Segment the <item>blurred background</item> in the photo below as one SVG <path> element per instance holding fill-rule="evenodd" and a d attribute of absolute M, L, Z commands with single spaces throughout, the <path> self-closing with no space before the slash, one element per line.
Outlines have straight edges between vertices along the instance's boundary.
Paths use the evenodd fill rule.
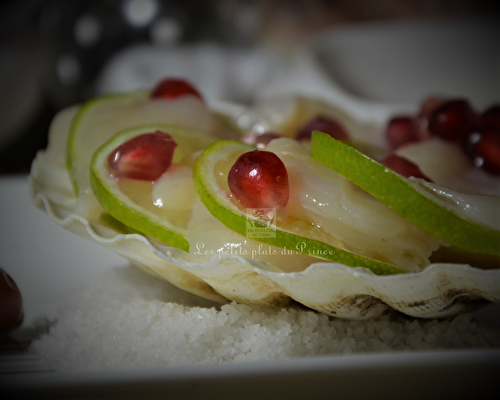
<path fill-rule="evenodd" d="M 451 52 L 448 61 L 458 66 L 469 59 L 478 64 L 477 79 L 464 79 L 454 68 L 444 69 L 446 79 L 467 80 L 472 92 L 478 87 L 478 96 L 490 102 L 498 99 L 499 43 L 497 6 L 494 1 L 472 0 L 371 0 L 86 0 L 4 0 L 0 6 L 0 174 L 27 173 L 36 151 L 46 146 L 48 126 L 55 112 L 66 106 L 102 93 L 148 87 L 163 76 L 184 76 L 197 85 L 207 98 L 249 103 L 272 82 L 283 81 L 297 61 L 297 56 L 310 41 L 327 31 L 332 44 L 332 34 L 350 32 L 349 39 L 365 58 L 353 57 L 337 46 L 338 54 L 347 54 L 355 68 L 346 67 L 340 73 L 335 67 L 349 64 L 331 54 L 322 54 L 322 60 L 329 69 L 344 78 L 345 89 L 355 96 L 363 96 L 378 100 L 383 79 L 372 79 L 374 66 L 390 72 L 392 67 L 414 62 L 434 41 L 431 34 L 420 48 L 411 41 L 398 43 L 406 47 L 406 53 L 390 57 L 384 56 L 362 36 L 352 42 L 353 33 L 365 26 L 406 25 L 430 21 L 434 26 L 451 21 L 476 21 L 471 34 L 467 30 L 462 36 L 453 30 L 443 47 L 452 41 L 459 52 Z M 411 85 L 405 90 L 405 82 L 412 80 L 402 74 L 401 82 L 396 82 L 383 100 L 395 102 L 408 100 L 415 96 Z M 397 34 L 385 32 L 384 41 L 394 40 Z M 478 27 L 488 27 L 478 35 L 474 34 Z M 435 47 L 434 54 L 443 54 L 441 48 Z M 408 96 L 391 95 L 397 90 Z M 444 79 L 437 79 L 429 84 L 437 85 Z M 429 69 L 434 68 L 433 63 L 425 62 Z M 372 80 L 364 82 L 363 77 L 369 75 Z M 343 46 L 348 46 L 349 41 L 343 40 Z"/>

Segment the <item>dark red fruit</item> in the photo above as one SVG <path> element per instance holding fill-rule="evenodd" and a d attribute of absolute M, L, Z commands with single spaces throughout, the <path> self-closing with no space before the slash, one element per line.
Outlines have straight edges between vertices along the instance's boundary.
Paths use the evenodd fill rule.
<path fill-rule="evenodd" d="M 23 319 L 23 315 L 22 298 L 19 289 L 11 277 L 4 271 L 0 267 L 0 334 L 6 333 L 14 329 L 20 325 Z"/>
<path fill-rule="evenodd" d="M 175 79 L 169 78 L 161 81 L 152 91 L 150 96 L 151 98 L 172 99 L 186 95 L 193 95 L 197 97 L 201 100 L 203 100 L 201 95 L 191 84 L 184 80 L 180 79 Z"/>
<path fill-rule="evenodd" d="M 326 133 L 331 136 L 335 139 L 339 140 L 348 141 L 350 138 L 348 133 L 344 127 L 340 123 L 333 119 L 329 117 L 323 116 L 318 116 L 308 121 L 297 134 L 297 140 L 302 141 L 308 141 L 311 139 L 313 131 L 317 130 Z"/>
<path fill-rule="evenodd" d="M 285 166 L 278 156 L 271 152 L 260 150 L 255 150 L 244 154 L 240 156 L 230 170 L 228 177 L 228 182 L 230 190 L 234 197 L 244 208 L 260 209 L 264 208 L 269 209 L 276 207 L 284 208 L 287 204 L 289 199 L 289 186 L 287 170 Z"/>
<path fill-rule="evenodd" d="M 148 181 L 155 181 L 168 169 L 172 162 L 173 155 L 177 144 L 169 134 L 157 130 L 156 132 L 143 134 L 135 137 L 117 147 L 108 157 L 108 165 L 113 175 L 117 178 L 124 178 Z"/>
<path fill-rule="evenodd" d="M 459 142 L 463 142 L 470 133 L 477 129 L 478 125 L 478 118 L 475 112 L 467 101 L 462 99 L 449 100 L 440 106 L 430 115 L 429 119 L 428 128 L 432 134 L 448 141 Z"/>
<path fill-rule="evenodd" d="M 417 142 L 421 140 L 419 129 L 418 119 L 411 116 L 398 116 L 390 119 L 386 127 L 385 133 L 386 139 L 392 149 L 396 149 L 407 144 Z"/>
<path fill-rule="evenodd" d="M 482 132 L 473 134 L 469 139 L 468 154 L 471 156 L 476 167 L 479 167 L 491 174 L 500 175 L 500 131 L 490 130 L 486 130 Z"/>
<path fill-rule="evenodd" d="M 402 175 L 407 178 L 412 177 L 423 179 L 427 181 L 432 182 L 432 180 L 425 175 L 416 164 L 405 158 L 394 154 L 387 157 L 380 162 L 381 164 Z"/>
<path fill-rule="evenodd" d="M 254 145 L 260 149 L 264 149 L 271 141 L 275 139 L 282 138 L 282 135 L 274 132 L 267 132 L 260 134 L 253 132 L 244 135 L 241 139 L 243 142 Z"/>
<path fill-rule="evenodd" d="M 426 99 L 424 101 L 421 105 L 418 116 L 419 134 L 421 140 L 425 140 L 430 139 L 433 135 L 428 128 L 429 123 L 429 119 L 433 112 L 448 100 L 444 97 L 434 96 Z"/>
<path fill-rule="evenodd" d="M 500 104 L 496 104 L 485 111 L 481 117 L 481 125 L 483 129 L 494 129 L 500 132 Z"/>

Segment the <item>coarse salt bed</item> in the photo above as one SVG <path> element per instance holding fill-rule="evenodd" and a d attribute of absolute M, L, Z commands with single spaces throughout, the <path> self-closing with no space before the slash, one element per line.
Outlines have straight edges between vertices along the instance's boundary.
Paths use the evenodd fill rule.
<path fill-rule="evenodd" d="M 233 303 L 221 306 L 182 291 L 167 283 L 145 274 L 133 267 L 115 269 L 106 273 L 92 286 L 83 288 L 72 297 L 60 312 L 49 332 L 33 342 L 30 349 L 39 355 L 47 367 L 60 371 L 90 371 L 153 368 L 170 365 L 211 364 L 240 361 L 284 359 L 316 355 L 480 347 L 500 347 L 500 326 L 474 321 L 469 313 L 447 320 L 420 320 L 398 315 L 387 315 L 372 321 L 350 321 L 331 318 L 315 312 L 297 308 L 275 310 Z"/>

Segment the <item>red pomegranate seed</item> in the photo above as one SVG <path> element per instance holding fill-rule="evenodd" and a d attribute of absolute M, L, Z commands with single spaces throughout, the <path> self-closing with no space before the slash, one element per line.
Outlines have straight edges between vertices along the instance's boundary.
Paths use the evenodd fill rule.
<path fill-rule="evenodd" d="M 161 81 L 152 91 L 150 96 L 151 98 L 172 99 L 186 95 L 193 95 L 197 97 L 201 100 L 203 99 L 200 93 L 188 82 L 184 80 L 180 79 L 167 78 Z"/>
<path fill-rule="evenodd" d="M 253 132 L 251 132 L 244 135 L 241 139 L 243 142 L 254 145 L 260 149 L 264 149 L 271 141 L 275 139 L 282 138 L 282 135 L 274 132 L 267 132 L 260 134 Z"/>
<path fill-rule="evenodd" d="M 170 135 L 160 131 L 143 134 L 135 137 L 117 147 L 108 157 L 108 165 L 113 174 L 117 178 L 124 178 L 148 181 L 155 181 L 166 171 L 171 164 L 175 148 L 177 145 Z"/>
<path fill-rule="evenodd" d="M 447 101 L 447 98 L 438 96 L 434 96 L 426 99 L 421 105 L 420 110 L 418 116 L 419 136 L 421 140 L 425 140 L 430 139 L 433 135 L 428 128 L 429 122 L 429 118 L 435 110 Z"/>
<path fill-rule="evenodd" d="M 20 325 L 23 319 L 23 310 L 21 293 L 14 281 L 7 273 L 0 268 L 0 335 L 8 332 L 14 329 Z"/>
<path fill-rule="evenodd" d="M 500 175 L 500 131 L 490 130 L 485 130 L 485 131 L 471 135 L 469 149 L 469 154 L 472 158 L 475 165 L 483 169 L 487 172 L 494 175 Z"/>
<path fill-rule="evenodd" d="M 246 208 L 258 209 L 280 207 L 284 208 L 287 204 L 289 199 L 289 186 L 287 170 L 285 166 L 278 156 L 271 152 L 260 150 L 257 150 L 245 153 L 239 157 L 231 169 L 228 176 L 228 182 L 230 190 L 234 197 L 238 201 Z"/>
<path fill-rule="evenodd" d="M 306 123 L 299 131 L 297 136 L 297 140 L 302 141 L 308 141 L 311 139 L 313 131 L 317 130 L 326 133 L 334 138 L 338 140 L 348 141 L 350 139 L 348 133 L 344 127 L 340 123 L 333 119 L 329 117 L 323 116 L 317 116 Z"/>
<path fill-rule="evenodd" d="M 416 164 L 405 158 L 394 154 L 387 157 L 380 162 L 381 164 L 402 175 L 407 178 L 412 177 L 423 179 L 427 181 L 432 182 L 432 180 L 426 176 Z"/>
<path fill-rule="evenodd" d="M 485 129 L 494 129 L 500 131 L 500 104 L 496 104 L 484 112 L 481 117 L 481 126 Z"/>
<path fill-rule="evenodd" d="M 478 127 L 478 119 L 475 112 L 466 100 L 457 99 L 455 100 L 448 101 L 439 107 L 430 115 L 428 127 L 431 133 L 447 141 L 462 142 L 465 138 Z"/>
<path fill-rule="evenodd" d="M 392 149 L 396 149 L 404 145 L 420 141 L 421 137 L 419 131 L 418 119 L 411 116 L 398 116 L 390 119 L 386 127 L 385 134 L 386 139 Z"/>

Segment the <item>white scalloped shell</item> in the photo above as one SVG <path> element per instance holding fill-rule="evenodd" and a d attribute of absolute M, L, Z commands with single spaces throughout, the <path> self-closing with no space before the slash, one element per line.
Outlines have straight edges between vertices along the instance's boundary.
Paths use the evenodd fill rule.
<path fill-rule="evenodd" d="M 451 264 L 433 264 L 422 272 L 390 276 L 377 276 L 363 268 L 352 268 L 339 264 L 327 262 L 315 263 L 302 272 L 287 273 L 268 268 L 257 260 L 249 260 L 235 255 L 217 256 L 202 264 L 194 264 L 182 260 L 178 249 L 160 245 L 140 234 L 123 234 L 109 227 L 90 222 L 74 212 L 75 200 L 64 164 L 63 143 L 53 143 L 66 138 L 53 138 L 48 151 L 39 153 L 33 163 L 30 178 L 30 189 L 33 203 L 46 212 L 52 220 L 67 230 L 99 244 L 121 255 L 146 272 L 166 280 L 180 288 L 205 298 L 220 302 L 232 300 L 244 303 L 272 306 L 284 306 L 296 302 L 330 316 L 352 319 L 369 319 L 393 310 L 412 316 L 426 318 L 448 317 L 477 307 L 488 302 L 500 302 L 500 270 L 478 270 L 467 265 Z"/>

